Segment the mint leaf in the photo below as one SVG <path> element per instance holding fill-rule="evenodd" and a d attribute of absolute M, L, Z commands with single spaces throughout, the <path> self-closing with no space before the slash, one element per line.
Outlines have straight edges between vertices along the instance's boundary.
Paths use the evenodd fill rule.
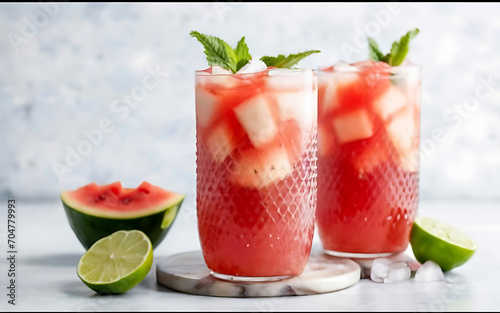
<path fill-rule="evenodd" d="M 194 37 L 205 47 L 204 53 L 206 54 L 208 63 L 210 66 L 217 65 L 229 70 L 231 70 L 234 74 L 237 70 L 237 65 L 238 61 L 234 50 L 223 40 L 216 37 L 202 34 L 196 31 L 191 31 L 190 36 Z"/>
<path fill-rule="evenodd" d="M 410 40 L 416 37 L 419 33 L 419 29 L 415 28 L 414 30 L 409 31 L 406 35 L 402 36 L 399 42 L 395 41 L 392 46 L 390 55 L 389 64 L 392 66 L 397 66 L 401 64 L 404 60 L 409 50 L 409 44 Z"/>
<path fill-rule="evenodd" d="M 251 55 L 249 53 L 249 49 L 245 41 L 245 37 L 243 36 L 238 43 L 236 48 L 234 50 L 236 56 L 237 62 L 236 72 L 237 71 L 238 71 L 252 59 Z"/>
<path fill-rule="evenodd" d="M 370 59 L 376 62 L 377 62 L 381 61 L 384 57 L 383 53 L 379 50 L 379 47 L 377 42 L 372 38 L 368 38 L 369 48 L 369 55 Z"/>
<path fill-rule="evenodd" d="M 260 59 L 269 67 L 286 68 L 290 68 L 306 57 L 312 54 L 321 52 L 319 50 L 311 50 L 295 54 L 291 54 L 286 57 L 281 54 L 276 57 L 264 56 Z"/>

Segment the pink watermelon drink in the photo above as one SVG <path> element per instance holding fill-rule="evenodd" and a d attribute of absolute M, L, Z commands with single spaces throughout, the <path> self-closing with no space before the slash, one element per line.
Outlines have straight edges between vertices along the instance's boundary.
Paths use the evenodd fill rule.
<path fill-rule="evenodd" d="M 303 272 L 309 256 L 313 237 L 316 190 L 316 77 L 311 70 L 270 69 L 250 74 L 212 74 L 218 67 L 196 72 L 197 160 L 197 204 L 199 235 L 205 261 L 216 277 L 230 276 L 249 277 L 278 277 L 298 275 Z"/>
<path fill-rule="evenodd" d="M 408 244 L 410 232 L 418 205 L 419 184 L 419 148 L 420 112 L 419 107 L 420 79 L 420 68 L 416 66 L 405 66 L 391 67 L 387 63 L 368 60 L 351 65 L 341 63 L 333 67 L 318 72 L 319 92 L 318 143 L 318 199 L 316 216 L 319 233 L 324 249 L 329 253 L 342 256 L 372 257 L 404 251 Z"/>
<path fill-rule="evenodd" d="M 298 62 L 318 50 L 274 57 L 265 56 L 257 60 L 252 58 L 243 36 L 234 49 L 221 39 L 193 31 L 189 34 L 203 44 L 210 68 L 196 72 L 197 204 L 199 238 L 205 262 L 215 277 L 228 280 L 243 280 L 264 281 L 280 279 L 302 273 L 309 257 L 313 237 L 316 201 L 316 139 L 317 117 L 317 83 L 315 74 L 311 70 L 289 69 Z"/>

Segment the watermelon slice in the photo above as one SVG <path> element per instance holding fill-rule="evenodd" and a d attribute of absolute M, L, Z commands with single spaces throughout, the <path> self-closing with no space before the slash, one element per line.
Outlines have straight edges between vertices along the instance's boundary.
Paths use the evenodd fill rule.
<path fill-rule="evenodd" d="M 263 150 L 253 149 L 247 151 L 237 159 L 232 170 L 232 180 L 237 184 L 243 187 L 252 188 L 262 188 L 268 186 L 272 183 L 283 179 L 291 173 L 293 169 L 289 156 L 286 149 L 283 145 L 276 144 Z"/>
<path fill-rule="evenodd" d="M 257 148 L 273 140 L 276 135 L 278 130 L 269 106 L 268 100 L 263 93 L 260 93 L 255 96 L 245 101 L 234 108 L 234 111 L 238 120 L 246 132 L 253 146 Z"/>
<path fill-rule="evenodd" d="M 367 112 L 363 108 L 340 115 L 337 115 L 333 120 L 333 126 L 337 136 L 339 143 L 344 143 L 368 138 L 373 135 L 373 125 Z"/>
<path fill-rule="evenodd" d="M 88 249 L 98 240 L 119 230 L 140 230 L 149 236 L 154 248 L 164 239 L 177 215 L 179 209 L 186 195 L 171 192 L 143 181 L 136 189 L 128 188 L 123 188 L 119 181 L 111 184 L 102 186 L 92 183 L 72 191 L 63 191 L 60 196 L 71 227 L 84 247 Z"/>

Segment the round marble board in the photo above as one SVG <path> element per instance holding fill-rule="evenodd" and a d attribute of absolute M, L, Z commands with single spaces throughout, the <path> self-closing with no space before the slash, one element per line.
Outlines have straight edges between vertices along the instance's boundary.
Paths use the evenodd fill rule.
<path fill-rule="evenodd" d="M 226 297 L 264 297 L 320 294 L 340 290 L 353 285 L 360 280 L 360 266 L 352 260 L 330 256 L 319 253 L 311 254 L 307 266 L 301 275 L 282 280 L 269 282 L 232 282 L 214 278 L 205 264 L 201 251 L 191 251 L 171 256 L 157 263 L 156 275 L 158 283 L 171 289 L 190 294 Z"/>

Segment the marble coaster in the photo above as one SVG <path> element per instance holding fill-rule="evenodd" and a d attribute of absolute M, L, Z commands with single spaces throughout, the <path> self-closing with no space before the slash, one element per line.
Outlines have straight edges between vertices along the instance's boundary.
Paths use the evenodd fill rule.
<path fill-rule="evenodd" d="M 265 297 L 318 294 L 340 290 L 351 286 L 360 280 L 361 273 L 360 266 L 352 260 L 325 255 L 321 253 L 315 253 L 311 255 L 305 270 L 301 275 L 283 280 L 271 282 L 231 282 L 217 279 L 212 276 L 205 264 L 201 251 L 192 251 L 171 256 L 157 263 L 156 275 L 158 283 L 171 289 L 186 293 L 200 295 L 226 297 Z"/>

